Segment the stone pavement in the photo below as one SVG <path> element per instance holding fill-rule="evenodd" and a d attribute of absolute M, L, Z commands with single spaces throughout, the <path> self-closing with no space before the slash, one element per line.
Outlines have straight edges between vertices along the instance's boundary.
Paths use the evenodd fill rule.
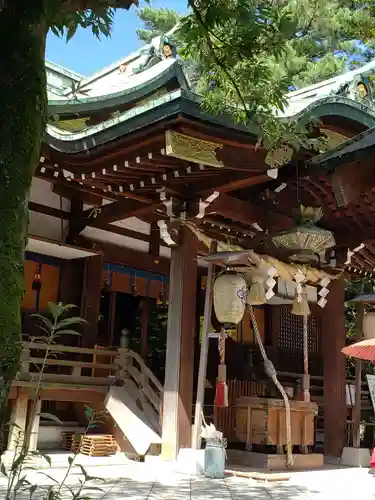
<path fill-rule="evenodd" d="M 86 491 L 93 499 L 118 500 L 126 499 L 133 500 L 215 500 L 219 499 L 248 500 L 302 500 L 326 500 L 330 499 L 351 500 L 364 500 L 375 499 L 375 476 L 370 475 L 367 469 L 347 468 L 338 468 L 319 471 L 291 473 L 289 481 L 265 484 L 248 479 L 229 477 L 224 480 L 212 480 L 179 474 L 172 471 L 170 467 L 160 463 L 137 463 L 126 461 L 117 464 L 107 465 L 88 460 L 87 456 L 76 462 L 83 464 L 90 475 L 105 478 L 106 484 L 94 484 L 104 489 L 105 497 L 101 491 Z M 64 468 L 53 463 L 53 469 L 42 471 L 31 471 L 29 475 L 30 482 L 46 485 L 53 483 L 44 474 L 45 472 L 59 482 L 65 473 Z M 79 484 L 78 478 L 83 478 L 78 468 L 74 468 L 67 483 L 74 488 Z M 0 499 L 5 497 L 5 481 L 0 479 Z M 17 496 L 17 500 L 29 500 L 27 493 Z M 66 495 L 67 500 L 73 497 Z"/>

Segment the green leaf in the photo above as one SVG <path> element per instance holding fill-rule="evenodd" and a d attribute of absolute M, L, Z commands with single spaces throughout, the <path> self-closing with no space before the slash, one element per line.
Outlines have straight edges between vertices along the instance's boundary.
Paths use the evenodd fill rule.
<path fill-rule="evenodd" d="M 1 462 L 0 469 L 1 474 L 6 477 L 8 477 L 8 476 L 5 466 L 3 462 Z"/>
<path fill-rule="evenodd" d="M 85 484 L 84 488 L 84 492 L 91 491 L 96 491 L 104 493 L 104 492 L 103 488 L 101 488 L 97 486 L 86 486 Z"/>
<path fill-rule="evenodd" d="M 66 335 L 71 335 L 80 336 L 82 335 L 78 332 L 74 330 L 70 329 L 64 329 L 62 330 L 57 330 L 56 334 L 57 336 Z"/>
<path fill-rule="evenodd" d="M 76 24 L 72 26 L 67 30 L 66 39 L 66 43 L 68 43 L 71 38 L 75 35 L 78 25 Z"/>
<path fill-rule="evenodd" d="M 52 320 L 50 320 L 44 316 L 38 313 L 35 313 L 30 316 L 33 318 L 35 318 L 42 322 L 44 326 L 45 326 L 47 330 L 45 331 L 52 332 L 53 330 L 53 325 L 51 321 Z"/>
<path fill-rule="evenodd" d="M 60 311 L 59 304 L 57 304 L 53 302 L 48 302 L 48 308 L 51 315 L 55 321 L 57 320 L 60 314 Z"/>
<path fill-rule="evenodd" d="M 76 464 L 76 466 L 80 468 L 83 475 L 84 475 L 85 479 L 86 481 L 89 476 L 85 468 L 80 464 Z"/>
<path fill-rule="evenodd" d="M 52 461 L 50 456 L 41 452 L 38 452 L 40 457 L 41 457 L 47 462 L 50 467 L 51 467 L 51 465 Z"/>
<path fill-rule="evenodd" d="M 85 405 L 85 407 L 84 411 L 85 415 L 88 420 L 92 419 L 93 417 L 94 412 L 93 409 Z"/>
<path fill-rule="evenodd" d="M 52 481 L 57 484 L 59 484 L 59 482 L 54 478 L 48 474 L 43 472 L 41 472 L 43 475 Z"/>
<path fill-rule="evenodd" d="M 30 495 L 30 499 L 32 499 L 33 496 L 36 491 L 38 486 L 35 484 L 31 486 L 29 490 Z"/>
<path fill-rule="evenodd" d="M 55 329 L 58 330 L 63 329 L 61 328 L 69 327 L 76 324 L 87 324 L 87 322 L 84 318 L 78 317 L 74 317 L 70 318 L 66 318 L 59 321 L 56 325 Z"/>
<path fill-rule="evenodd" d="M 25 455 L 24 453 L 20 453 L 16 459 L 12 462 L 10 470 L 13 472 L 17 471 L 24 461 L 25 459 Z"/>

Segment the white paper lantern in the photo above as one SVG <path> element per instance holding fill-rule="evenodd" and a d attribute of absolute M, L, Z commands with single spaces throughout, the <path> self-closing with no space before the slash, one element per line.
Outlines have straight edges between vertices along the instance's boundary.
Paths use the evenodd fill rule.
<path fill-rule="evenodd" d="M 375 312 L 369 312 L 364 315 L 362 324 L 363 334 L 364 339 L 368 340 L 369 339 L 375 338 Z"/>
<path fill-rule="evenodd" d="M 242 319 L 244 314 L 247 294 L 247 284 L 245 279 L 241 275 L 230 273 L 223 274 L 216 279 L 213 288 L 214 308 L 216 316 L 219 322 L 225 324 L 238 324 Z"/>

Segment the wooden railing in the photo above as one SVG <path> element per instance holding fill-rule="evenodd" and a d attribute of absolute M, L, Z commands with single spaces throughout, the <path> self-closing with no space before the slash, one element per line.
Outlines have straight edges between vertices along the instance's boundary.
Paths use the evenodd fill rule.
<path fill-rule="evenodd" d="M 21 360 L 21 368 L 16 381 L 21 381 L 35 383 L 39 381 L 41 382 L 94 386 L 108 386 L 113 384 L 120 379 L 121 371 L 119 352 L 116 350 L 92 349 L 53 344 L 49 345 L 42 343 L 28 342 L 24 342 Z M 107 362 L 97 362 L 97 357 L 101 358 L 105 357 Z M 101 376 L 96 376 L 99 371 L 104 372 Z"/>
<path fill-rule="evenodd" d="M 67 389 L 83 388 L 100 390 L 105 393 L 109 387 L 114 384 L 132 388 L 134 397 L 143 405 L 148 402 L 160 417 L 162 412 L 163 386 L 147 366 L 139 354 L 125 348 L 112 349 L 100 348 L 93 349 L 53 344 L 49 345 L 41 343 L 23 342 L 23 347 L 21 359 L 21 368 L 14 382 L 15 386 L 36 387 L 39 383 L 41 388 L 54 388 L 63 387 Z"/>
<path fill-rule="evenodd" d="M 141 404 L 145 404 L 145 400 L 149 402 L 159 416 L 161 422 L 163 395 L 163 387 L 162 385 L 153 373 L 146 365 L 140 355 L 133 351 L 125 349 L 120 349 L 120 362 L 125 372 L 126 378 L 130 378 L 137 387 L 138 391 L 138 397 Z"/>

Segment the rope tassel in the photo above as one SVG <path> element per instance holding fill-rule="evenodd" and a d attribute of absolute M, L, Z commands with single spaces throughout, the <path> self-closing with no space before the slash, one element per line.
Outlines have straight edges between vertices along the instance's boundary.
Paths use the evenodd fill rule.
<path fill-rule="evenodd" d="M 215 407 L 228 407 L 229 404 L 228 399 L 228 387 L 226 381 L 226 376 L 225 353 L 225 330 L 222 328 L 219 339 L 219 343 L 220 363 L 218 367 L 218 377 L 216 387 L 215 401 L 214 403 Z"/>

